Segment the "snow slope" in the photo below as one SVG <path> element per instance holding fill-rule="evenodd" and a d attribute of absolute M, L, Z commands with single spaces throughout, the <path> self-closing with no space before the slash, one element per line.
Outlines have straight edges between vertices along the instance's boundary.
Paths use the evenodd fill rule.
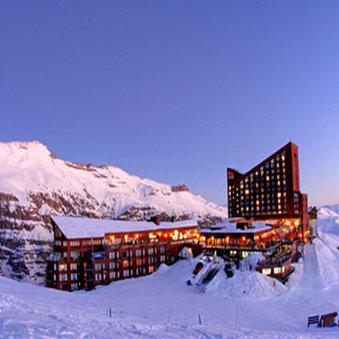
<path fill-rule="evenodd" d="M 233 295 L 224 290 L 224 295 L 209 293 L 201 293 L 185 283 L 196 263 L 196 259 L 183 261 L 162 269 L 147 277 L 116 282 L 91 292 L 80 291 L 75 293 L 62 292 L 20 283 L 0 277 L 0 337 L 71 337 L 106 338 L 110 337 L 157 338 L 167 337 L 178 338 L 338 338 L 338 328 L 322 329 L 314 327 L 307 328 L 307 317 L 339 310 L 339 280 L 333 276 L 328 280 L 329 259 L 335 268 L 338 264 L 339 221 L 335 218 L 320 218 L 319 225 L 320 237 L 312 244 L 305 247 L 304 265 L 297 264 L 297 278 L 280 293 L 268 293 L 264 295 L 250 294 L 246 299 L 241 295 Z M 261 288 L 251 277 L 241 276 L 245 284 L 253 283 L 252 289 Z M 107 316 L 111 307 L 112 317 Z"/>

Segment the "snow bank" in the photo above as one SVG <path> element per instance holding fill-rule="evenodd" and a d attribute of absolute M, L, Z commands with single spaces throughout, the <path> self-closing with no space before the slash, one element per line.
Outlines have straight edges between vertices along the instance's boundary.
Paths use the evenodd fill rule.
<path fill-rule="evenodd" d="M 288 290 L 285 286 L 275 279 L 266 276 L 254 271 L 237 270 L 232 278 L 227 279 L 225 272 L 221 270 L 206 288 L 206 292 L 216 294 L 224 297 L 241 298 L 267 298 L 283 294 Z"/>

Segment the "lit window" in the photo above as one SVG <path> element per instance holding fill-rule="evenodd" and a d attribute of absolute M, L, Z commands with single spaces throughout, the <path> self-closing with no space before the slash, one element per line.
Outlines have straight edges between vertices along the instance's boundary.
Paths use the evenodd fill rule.
<path fill-rule="evenodd" d="M 266 275 L 270 275 L 271 273 L 271 268 L 263 268 L 262 270 L 262 274 Z"/>
<path fill-rule="evenodd" d="M 282 268 L 280 267 L 276 267 L 273 269 L 273 273 L 276 274 L 281 274 L 282 272 Z"/>

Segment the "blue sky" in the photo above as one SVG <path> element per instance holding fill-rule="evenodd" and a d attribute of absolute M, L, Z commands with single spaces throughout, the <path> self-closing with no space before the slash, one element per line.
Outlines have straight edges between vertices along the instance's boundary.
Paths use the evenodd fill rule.
<path fill-rule="evenodd" d="M 302 190 L 308 192 L 311 204 L 339 203 L 339 1 L 134 1 L 0 1 L 0 141 L 37 139 L 44 143 L 61 158 L 98 164 L 114 164 L 134 174 L 168 183 L 186 182 L 193 191 L 225 204 L 226 166 L 245 171 L 290 140 L 299 144 Z"/>

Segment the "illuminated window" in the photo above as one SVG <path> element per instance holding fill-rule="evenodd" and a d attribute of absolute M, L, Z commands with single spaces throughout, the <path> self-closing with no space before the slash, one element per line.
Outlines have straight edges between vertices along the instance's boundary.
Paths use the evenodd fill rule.
<path fill-rule="evenodd" d="M 274 267 L 273 272 L 275 274 L 281 274 L 283 271 L 281 267 Z"/>
<path fill-rule="evenodd" d="M 263 268 L 262 270 L 262 274 L 266 275 L 270 275 L 271 273 L 271 268 Z"/>

